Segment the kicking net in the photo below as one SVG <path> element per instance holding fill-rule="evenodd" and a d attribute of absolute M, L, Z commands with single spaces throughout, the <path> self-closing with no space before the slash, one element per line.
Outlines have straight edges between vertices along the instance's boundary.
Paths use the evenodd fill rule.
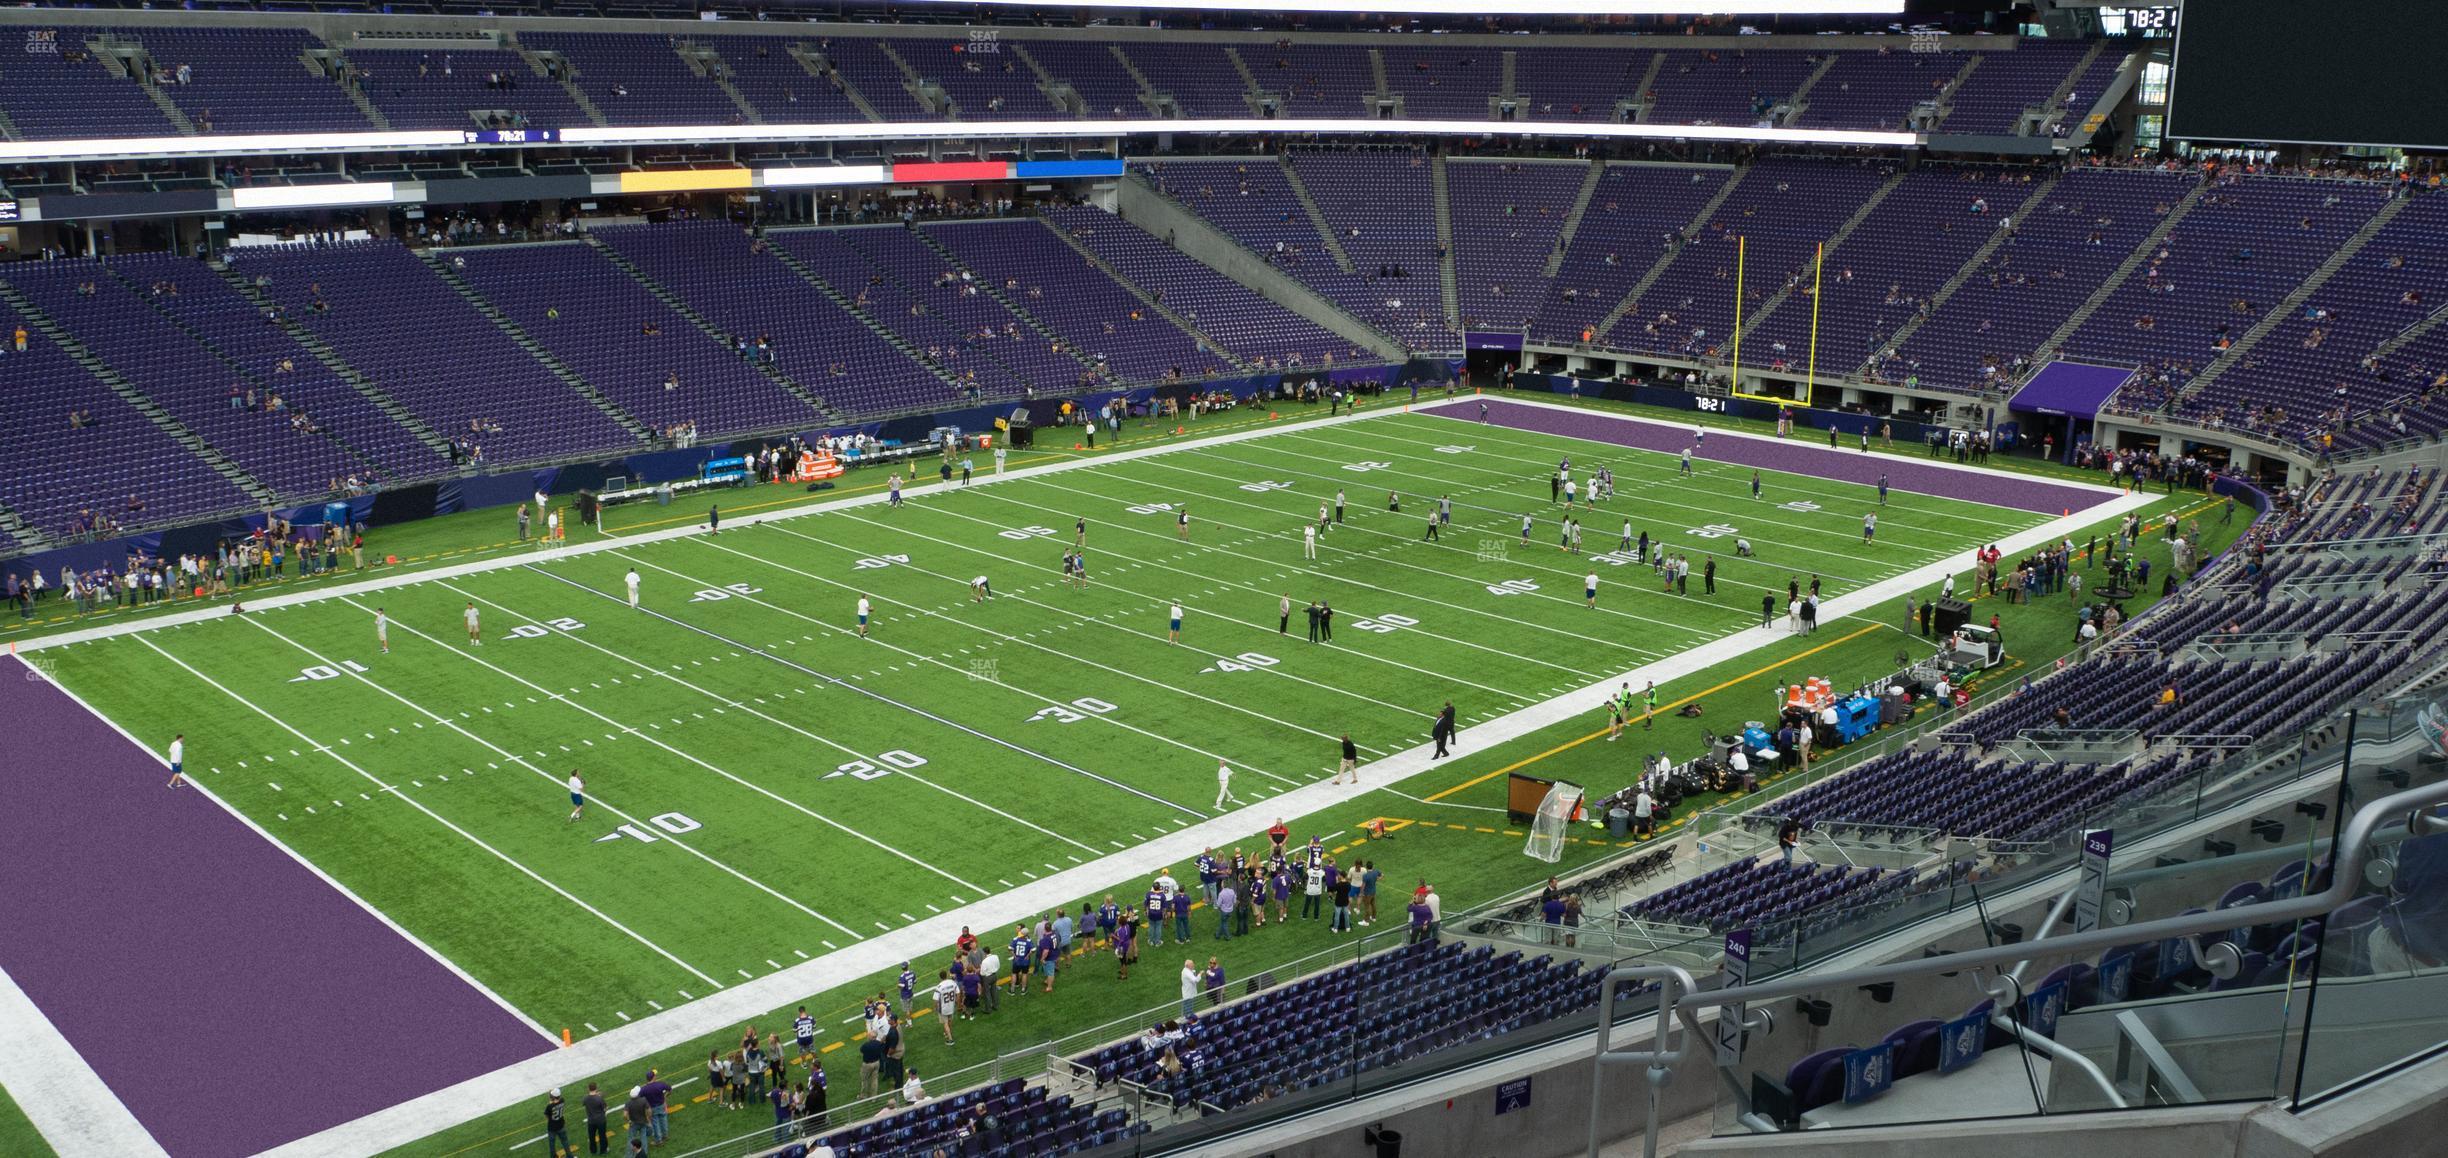
<path fill-rule="evenodd" d="M 1567 831 L 1573 818 L 1580 810 L 1583 793 L 1578 786 L 1559 781 L 1553 784 L 1541 800 L 1532 818 L 1524 851 L 1527 856 L 1550 863 L 1560 860 Z"/>

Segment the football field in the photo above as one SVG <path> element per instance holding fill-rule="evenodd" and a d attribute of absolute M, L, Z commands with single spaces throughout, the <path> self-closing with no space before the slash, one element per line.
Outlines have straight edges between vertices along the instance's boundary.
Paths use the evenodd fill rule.
<path fill-rule="evenodd" d="M 928 477 L 898 505 L 866 497 L 744 525 L 603 543 L 582 530 L 568 550 L 60 646 L 40 653 L 51 678 L 155 751 L 183 732 L 187 775 L 541 1030 L 587 1038 L 1111 858 L 1114 882 L 1143 874 L 1132 853 L 1161 837 L 1331 777 L 1346 732 L 1368 762 L 1418 748 L 1446 701 L 1469 730 L 1760 625 L 1765 595 L 1782 623 L 1789 580 L 1840 597 L 2052 521 L 2070 487 L 1958 472 L 1896 456 L 1849 456 L 1897 472 L 1890 496 L 1825 465 L 1835 452 L 1715 433 L 1692 460 L 1625 442 L 1691 444 L 1692 430 L 1518 405 L 1486 424 L 1469 401 L 1435 413 L 1384 413 L 1217 442 L 1171 442 L 948 488 Z M 1583 509 L 1580 553 L 1565 550 L 1548 480 L 1567 457 L 1576 481 L 1610 467 L 1617 493 Z M 1688 594 L 1672 592 L 1620 543 L 1626 528 L 1692 560 Z M 1311 643 L 1306 606 L 1332 604 L 1332 640 Z M 1804 473 L 1764 469 L 1754 498 L 1752 459 L 1766 453 Z M 1085 581 L 1062 573 L 1084 525 Z M 565 779 L 583 778 L 586 807 L 573 819 Z M 1450 499 L 1452 519 L 1427 538 L 1438 499 Z M 1218 765 L 1229 767 L 1231 800 L 1219 807 Z M 1323 505 L 1329 528 L 1304 552 Z"/>

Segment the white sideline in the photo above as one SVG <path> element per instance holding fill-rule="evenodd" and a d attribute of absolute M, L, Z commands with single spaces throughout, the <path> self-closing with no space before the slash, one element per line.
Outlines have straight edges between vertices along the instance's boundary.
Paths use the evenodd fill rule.
<path fill-rule="evenodd" d="M 276 608 L 374 592 L 668 540 L 702 533 L 703 525 L 689 525 L 648 532 L 611 535 L 550 549 L 543 548 L 457 564 L 409 570 L 336 586 L 305 589 L 242 600 L 249 610 Z M 1327 418 L 1304 418 L 1282 425 L 1265 425 L 1208 437 L 1193 437 L 1195 430 L 1178 440 L 1162 434 L 1142 435 L 1132 441 L 1151 442 L 1099 455 L 1011 469 L 997 475 L 990 469 L 974 478 L 971 487 L 1107 465 L 1193 448 L 1210 448 L 1268 436 L 1296 427 L 1312 429 L 1409 413 L 1403 403 L 1388 402 L 1371 409 Z M 134 619 L 10 643 L 12 653 L 30 652 L 185 624 L 232 614 L 226 602 L 146 619 Z M 821 498 L 799 506 L 727 517 L 724 524 L 736 527 L 888 502 L 888 494 L 880 493 L 827 501 Z M 915 497 L 947 486 L 929 476 L 908 481 L 903 493 Z M 744 499 L 764 498 L 768 488 L 752 487 L 737 493 Z M 1057 433 L 1067 428 L 1051 428 L 1040 433 Z"/>
<path fill-rule="evenodd" d="M 626 1063 L 768 1013 L 833 986 L 920 957 L 953 940 L 959 928 L 997 929 L 1187 860 L 1206 846 L 1245 838 L 1280 816 L 1291 823 L 1334 806 L 1345 798 L 1342 788 L 1321 780 L 1139 845 L 722 991 L 681 1007 L 587 1038 L 573 1046 L 464 1081 L 266 1152 L 272 1158 L 366 1157 L 514 1104 L 552 1086 L 576 1084 Z M 1458 741 L 1477 751 L 1592 712 L 1620 680 L 1669 682 L 1772 644 L 1787 636 L 1781 625 L 1744 629 L 1465 730 Z M 1961 559 L 1945 559 L 1828 600 L 1823 620 L 1894 610 L 1899 595 L 1933 586 L 1963 568 Z M 1997 543 L 2007 553 L 2020 553 L 2060 539 L 2079 526 L 2149 505 L 2156 497 L 2091 487 L 2112 496 L 2109 502 L 2005 537 Z M 1431 770 L 1430 745 L 1422 744 L 1365 765 L 1366 790 L 1386 788 Z M 696 533 L 685 528 L 605 544 L 594 549 Z M 1403 412 L 1397 405 L 1360 415 L 1323 421 L 1331 423 Z M 521 564 L 522 560 L 469 565 L 469 572 Z M 1072 469 L 1087 463 L 1062 463 L 1036 471 Z M 1267 427 L 1226 438 L 1262 437 Z M 1190 444 L 1145 448 L 1149 455 Z M 1641 422 L 1646 420 L 1600 414 L 1611 420 Z M 1094 462 L 1120 461 L 1121 453 Z"/>
<path fill-rule="evenodd" d="M 62 1155 L 122 1155 L 138 1158 L 167 1157 L 167 1153 L 6 972 L 0 970 L 0 1082 L 45 1141 Z"/>
<path fill-rule="evenodd" d="M 164 1152 L 134 1116 L 15 983 L 0 970 L 0 1088 L 15 1091 L 16 1100 L 48 1143 L 63 1155 L 90 1153 L 150 1155 Z M 558 1039 L 546 1028 L 217 795 L 199 781 L 190 778 L 188 785 L 493 1003 L 550 1042 Z M 166 769 L 167 760 L 60 682 L 51 685 Z"/>

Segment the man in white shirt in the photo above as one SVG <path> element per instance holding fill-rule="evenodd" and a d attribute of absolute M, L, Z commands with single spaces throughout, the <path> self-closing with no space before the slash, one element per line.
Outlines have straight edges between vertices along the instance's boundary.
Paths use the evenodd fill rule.
<path fill-rule="evenodd" d="M 581 818 L 584 806 L 584 784 L 579 772 L 573 768 L 566 781 L 572 805 L 573 806 L 566 822 L 573 823 Z"/>
<path fill-rule="evenodd" d="M 633 610 L 639 608 L 639 596 L 640 578 L 635 569 L 631 568 L 626 573 L 625 582 L 628 604 Z"/>
<path fill-rule="evenodd" d="M 1232 775 L 1232 771 L 1228 763 L 1220 762 L 1217 771 L 1219 791 L 1214 807 L 1220 809 L 1227 803 L 1238 803 L 1237 798 L 1231 793 L 1229 785 Z"/>
<path fill-rule="evenodd" d="M 857 633 L 860 638 L 867 638 L 871 609 L 870 601 L 865 595 L 861 595 L 856 603 Z"/>
<path fill-rule="evenodd" d="M 1644 838 L 1652 834 L 1655 802 L 1645 786 L 1637 790 L 1631 809 L 1636 834 Z"/>
<path fill-rule="evenodd" d="M 1186 959 L 1180 975 L 1181 1016 L 1185 1019 L 1193 1018 L 1196 999 L 1202 988 L 1202 979 L 1200 971 L 1195 961 L 1191 959 Z"/>
<path fill-rule="evenodd" d="M 983 602 L 992 596 L 988 577 L 980 575 L 972 579 L 971 583 L 973 602 Z"/>
<path fill-rule="evenodd" d="M 995 472 L 998 476 L 1003 473 L 1006 463 L 1006 459 L 1008 451 L 1006 446 L 997 445 L 993 452 L 993 459 Z"/>
<path fill-rule="evenodd" d="M 384 609 L 377 607 L 375 623 L 379 649 L 382 654 L 388 654 L 387 631 L 388 623 L 387 614 Z"/>
<path fill-rule="evenodd" d="M 1318 529 L 1316 525 L 1304 526 L 1303 537 L 1303 558 L 1309 560 L 1315 560 L 1317 556 L 1317 539 Z"/>
<path fill-rule="evenodd" d="M 1751 782 L 1749 757 L 1738 742 L 1729 753 L 1728 764 L 1733 775 L 1746 792 L 1752 790 L 1753 786 Z"/>
<path fill-rule="evenodd" d="M 928 1097 L 917 1070 L 913 1068 L 907 1072 L 907 1078 L 900 1092 L 901 1099 L 904 1104 L 914 1105 L 923 1101 Z"/>
<path fill-rule="evenodd" d="M 1599 579 L 1597 573 L 1593 570 L 1586 575 L 1585 582 L 1585 606 L 1594 609 L 1596 603 Z"/>
<path fill-rule="evenodd" d="M 979 968 L 981 980 L 981 1002 L 986 1013 L 1000 1009 L 1000 991 L 997 983 L 1002 970 L 1002 963 L 999 955 L 989 948 Z"/>
<path fill-rule="evenodd" d="M 175 735 L 168 747 L 167 758 L 171 772 L 167 787 L 174 789 L 183 786 L 183 733 Z"/>
<path fill-rule="evenodd" d="M 467 603 L 464 613 L 464 618 L 470 641 L 472 645 L 481 646 L 479 613 L 475 603 L 471 600 Z"/>

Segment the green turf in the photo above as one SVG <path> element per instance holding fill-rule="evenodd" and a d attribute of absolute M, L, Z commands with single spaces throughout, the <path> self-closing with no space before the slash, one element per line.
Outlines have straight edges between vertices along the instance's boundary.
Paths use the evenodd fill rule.
<path fill-rule="evenodd" d="M 1596 719 L 1567 721 L 1494 749 L 1464 752 L 1436 783 L 1411 782 L 1404 793 L 1372 791 L 1318 817 L 1313 827 L 1340 832 L 1340 856 L 1374 859 L 1399 887 L 1430 875 L 1453 912 L 1516 894 L 1549 871 L 1518 856 L 1523 836 L 1487 810 L 1503 803 L 1501 772 L 1510 767 L 1601 787 L 1617 785 L 1633 755 L 1654 750 L 1689 753 L 1704 726 L 1720 729 L 1747 704 L 1767 705 L 1772 688 L 1812 674 L 1843 682 L 1885 673 L 1900 636 L 1882 625 L 1850 618 L 1823 628 L 1820 636 L 1791 640 L 1663 687 L 1668 703 L 1698 696 L 1703 718 L 1662 717 L 1652 732 L 1609 746 Z M 933 1025 L 922 1018 L 911 1037 L 913 1063 L 938 1074 L 1112 1020 L 1122 1011 L 1151 1008 L 1167 1001 L 1180 952 L 1149 950 L 1130 982 L 1117 981 L 1106 958 L 1070 969 L 1054 999 L 1007 1004 L 1001 1014 L 958 1029 L 959 1046 L 944 1048 Z M 1975 607 L 2000 614 L 2010 638 L 2022 640 L 2009 667 L 1975 686 L 1977 700 L 2011 693 L 2023 674 L 2048 667 L 2067 650 L 2072 611 L 2059 601 L 2010 605 L 1976 597 Z M 1194 922 L 1195 958 L 1219 955 L 1233 978 L 1335 948 L 1340 942 L 1314 925 L 1298 922 L 1219 944 L 1203 909 Z M 836 1099 L 856 1088 L 855 1029 L 839 1024 L 855 1012 L 858 1001 L 891 984 L 887 974 L 839 985 L 807 1000 L 825 1027 L 823 1058 Z M 535 1135 L 532 1108 L 521 1105 L 401 1147 L 396 1154 L 441 1155 L 512 1143 Z M 649 1065 L 673 1074 L 695 1074 L 709 1048 L 738 1041 L 736 1028 L 599 1075 L 605 1086 L 633 1084 Z M 692 1148 L 753 1129 L 755 1118 L 692 1103 L 674 1122 L 675 1139 Z M 1576 834 L 1557 872 L 1627 850 L 1597 833 Z M 1375 817 L 1399 825 L 1389 841 L 1358 843 L 1352 831 Z M 1743 806 L 1772 798 L 1800 778 L 1766 783 L 1759 797 L 1703 802 Z M 2181 494 L 2161 506 L 2179 511 L 2203 504 L 2203 496 Z M 2144 551 L 2160 569 L 2168 564 L 2164 547 L 2146 539 Z M 2221 547 L 2234 528 L 2205 527 L 2212 550 Z M 786 1023 L 793 1010 L 785 1007 L 757 1021 L 767 1027 Z M 1852 756 L 1839 750 L 1832 766 L 1848 764 Z"/>
<path fill-rule="evenodd" d="M 1404 415 L 1008 482 L 612 551 L 100 641 L 47 653 L 57 677 L 151 745 L 184 730 L 191 774 L 538 1021 L 585 1035 L 1104 855 L 1211 814 L 1216 758 L 1230 759 L 1244 802 L 1325 777 L 1345 729 L 1374 756 L 1420 743 L 1435 705 L 1454 699 L 1466 727 L 1754 623 L 1760 593 L 1818 573 L 1836 595 L 2044 521 L 2030 513 L 1898 492 L 1871 548 L 1859 542 L 1869 488 L 1770 474 L 1767 505 L 1747 496 L 1748 470 L 1705 464 L 1688 480 L 1662 455 Z M 1587 735 L 1593 718 L 1462 758 L 1396 793 L 1370 791 L 1315 822 L 1345 834 L 1373 816 L 1414 822 L 1383 848 L 1391 883 L 1433 875 L 1451 910 L 1505 895 L 1540 875 L 1488 807 L 1501 801 L 1501 769 Z M 1769 684 L 1818 673 L 1844 684 L 1886 671 L 1904 636 L 1870 622 L 1836 622 L 1660 689 L 1668 700 L 1702 696 L 1702 722 L 1668 718 L 1630 745 L 1580 743 L 1539 767 L 1605 792 L 1623 784 L 1636 752 L 1693 750 L 1700 729 L 1764 715 Z M 1679 551 L 1722 554 L 1719 597 L 1666 595 L 1637 563 L 1572 558 L 1558 549 L 1544 475 L 1560 455 L 1616 467 L 1620 495 L 1586 520 L 1585 554 L 1607 555 L 1626 517 Z M 1134 990 L 1017 1010 L 980 1042 L 1041 1037 L 1169 997 L 1172 975 L 1152 956 Z M 2017 656 L 2041 664 L 2072 620 L 2064 602 L 2002 611 Z M 1229 968 L 1265 967 L 1328 945 L 1319 927 L 1234 942 Z M 1277 634 L 1277 596 L 1337 605 L 1333 646 Z M 1090 586 L 1074 590 L 1055 573 L 1076 516 L 1089 519 Z M 1350 519 L 1303 561 L 1300 530 L 1341 487 Z M 518 1127 L 513 1110 L 416 1146 L 437 1153 Z M 588 778 L 589 814 L 570 825 L 559 779 L 574 767 Z M 1435 495 L 1453 496 L 1456 521 L 1435 544 L 1420 541 Z M 862 592 L 877 604 L 873 639 L 856 639 L 849 610 Z M 483 609 L 486 644 L 468 648 L 459 612 L 472 599 Z M 1178 597 L 1190 612 L 1181 644 L 1166 641 L 1165 606 Z M 392 618 L 390 655 L 378 653 L 370 624 L 377 601 Z M 620 577 L 636 567 L 646 609 L 625 606 Z M 1569 847 L 1568 865 L 1615 850 L 1587 838 Z M 1599 607 L 1582 605 L 1582 574 L 1602 572 Z M 819 998 L 838 1013 L 871 979 Z M 996 598 L 974 603 L 967 580 L 991 576 Z M 1730 557 L 1736 532 L 1758 547 L 1757 561 Z"/>
<path fill-rule="evenodd" d="M 50 1158 L 57 1153 L 37 1130 L 5 1088 L 0 1088 L 0 1154 L 7 1154 L 14 1158 Z"/>
<path fill-rule="evenodd" d="M 1414 821 L 1387 841 L 1337 848 L 1342 856 L 1373 858 L 1402 886 L 1424 875 L 1433 877 L 1451 912 L 1517 893 L 1543 875 L 1543 867 L 1517 857 L 1522 835 L 1485 810 L 1502 802 L 1501 770 L 1528 762 L 1528 770 L 1608 788 L 1624 779 L 1630 756 L 1652 749 L 1689 752 L 1702 725 L 1719 727 L 1747 703 L 1766 704 L 1771 687 L 1811 674 L 1842 681 L 1884 673 L 1900 636 L 1866 620 L 1847 620 L 1824 628 L 1818 637 L 1791 640 L 1664 687 L 1669 703 L 1696 695 L 1706 712 L 1699 722 L 1669 716 L 1627 749 L 1585 739 L 1600 732 L 1596 720 L 1564 722 L 1505 746 L 1464 754 L 1444 771 L 1445 787 L 1418 782 L 1404 785 L 1406 795 L 1372 791 L 1318 817 L 1313 825 L 1351 842 L 1354 829 L 1371 818 Z M 1149 950 L 1138 973 L 1128 982 L 1117 981 L 1101 958 L 1093 968 L 1072 967 L 1055 999 L 1012 1004 L 994 1018 L 959 1028 L 960 1045 L 946 1049 L 924 1019 L 911 1038 L 913 1063 L 939 1073 L 1113 1019 L 1118 1011 L 1163 1005 L 1179 953 Z M 1234 977 L 1333 947 L 1337 940 L 1301 921 L 1218 946 L 1203 912 L 1194 924 L 1196 958 L 1219 954 Z M 1981 698 L 2009 693 L 2024 671 L 2047 667 L 2064 649 L 2072 611 L 2055 600 L 2033 605 L 1998 605 L 2009 638 L 2032 641 L 2015 649 L 2020 664 L 1978 686 Z M 826 1027 L 824 1061 L 837 1099 L 856 1086 L 853 1034 L 838 1023 L 891 979 L 881 975 L 839 986 L 808 1000 Z M 531 1109 L 519 1106 L 402 1147 L 401 1154 L 445 1154 L 533 1137 Z M 738 1035 L 732 1029 L 600 1076 L 607 1085 L 632 1084 L 649 1064 L 675 1074 L 695 1073 L 707 1050 Z M 675 1120 L 675 1137 L 692 1148 L 754 1127 L 753 1114 L 732 1115 L 696 1104 Z M 1582 833 L 1567 848 L 1561 870 L 1624 850 L 1596 834 Z M 793 1011 L 779 1008 L 759 1024 L 781 1025 Z M 2200 504 L 2200 495 L 2178 495 L 2170 509 Z M 2146 553 L 2164 568 L 2165 551 L 2146 542 Z M 2209 544 L 2219 546 L 2227 532 L 2212 525 Z M 1761 800 L 1786 787 L 1771 781 Z"/>
<path fill-rule="evenodd" d="M 345 561 L 339 573 L 304 577 L 292 565 L 287 574 L 240 588 L 234 595 L 241 600 L 277 592 L 333 586 L 385 571 L 413 570 L 511 555 L 533 547 L 518 540 L 514 506 L 498 506 L 369 528 L 362 573 Z M 797 486 L 772 486 L 724 492 L 719 499 L 728 514 L 737 515 L 788 506 L 813 506 L 882 491 L 889 470 L 879 467 L 851 470 L 831 488 L 812 497 Z M 188 607 L 184 600 L 137 607 L 108 607 L 80 615 L 53 595 L 30 618 L 0 617 L 0 640 L 28 639 L 131 618 L 141 619 Z M 702 521 L 703 507 L 692 501 L 674 508 L 639 502 L 604 509 L 602 527 L 615 533 L 652 530 Z M 1238 410 L 1205 416 L 1191 433 L 1210 435 L 1262 425 L 1290 425 L 1327 415 L 1323 407 L 1297 406 L 1279 413 L 1281 423 L 1272 423 L 1266 410 Z M 1049 430 L 1036 448 L 1011 452 L 1007 465 L 1013 469 L 1076 457 L 1062 430 Z M 1130 447 L 1171 427 L 1147 422 L 1132 424 L 1122 445 Z M 553 501 L 566 504 L 572 496 L 559 495 Z"/>
<path fill-rule="evenodd" d="M 1438 454 L 1455 423 L 1403 416 L 1076 471 L 566 559 L 108 640 L 55 652 L 58 678 L 151 744 L 183 730 L 202 781 L 545 1024 L 605 1027 L 801 959 L 1127 847 L 1210 814 L 1217 758 L 1239 768 L 1238 794 L 1251 801 L 1323 776 L 1345 729 L 1373 756 L 1417 743 L 1436 704 L 1454 699 L 1466 727 L 1750 623 L 1754 593 L 1816 571 L 1838 591 L 1952 554 L 2038 516 L 1922 496 L 1896 496 L 1877 547 L 1860 548 L 1861 487 L 1772 477 L 1771 494 L 1818 495 L 1825 509 L 1761 513 L 1732 467 L 1680 480 L 1657 455 L 1620 454 L 1622 493 L 1593 524 L 1626 512 L 1679 547 L 1710 548 L 1689 529 L 1739 525 L 1762 558 L 1724 560 L 1718 601 L 1647 590 L 1646 570 L 1565 557 L 1539 477 L 1561 452 L 1589 448 L 1539 434 L 1472 429 L 1470 454 Z M 1278 594 L 1338 603 L 1341 629 L 1330 647 L 1277 633 Z M 1334 488 L 1369 487 L 1308 564 L 1297 532 Z M 1090 518 L 1091 586 L 1066 588 L 1054 566 L 1078 516 Z M 563 823 L 560 778 L 583 772 L 596 810 L 578 825 Z M 1457 518 L 1438 543 L 1419 542 L 1430 495 L 1451 493 Z M 467 647 L 459 611 L 473 599 L 491 625 L 485 647 Z M 862 592 L 879 605 L 872 640 L 854 637 L 849 610 Z M 643 576 L 646 610 L 632 612 L 615 593 L 630 566 Z M 377 654 L 371 623 L 377 598 L 393 622 L 391 654 Z M 1168 643 L 1165 607 L 1177 597 L 1189 608 L 1184 641 Z M 1598 608 L 1584 607 L 1580 579 L 1588 567 L 1606 572 Z M 974 603 L 967 582 L 981 573 L 999 580 L 992 602 Z M 1383 511 L 1381 485 L 1413 493 L 1405 514 Z M 1517 531 L 1524 511 L 1539 519 L 1527 546 Z M 1167 505 L 1191 512 L 1187 537 Z"/>

